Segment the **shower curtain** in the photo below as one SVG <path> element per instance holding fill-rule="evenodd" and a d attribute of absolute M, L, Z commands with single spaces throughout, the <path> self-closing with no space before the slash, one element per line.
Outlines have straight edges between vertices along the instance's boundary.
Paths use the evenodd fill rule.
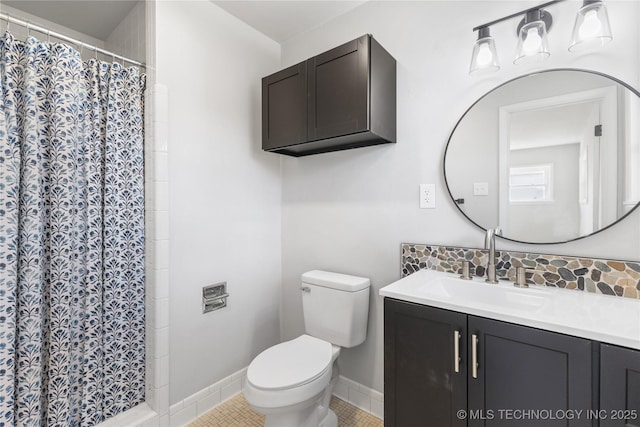
<path fill-rule="evenodd" d="M 7 32 L 0 44 L 0 426 L 91 426 L 144 401 L 145 376 L 144 253 L 143 96 L 144 76 L 135 68 L 93 60 L 84 63 L 77 51 L 63 44 L 41 42 L 32 37 L 20 42 Z"/>

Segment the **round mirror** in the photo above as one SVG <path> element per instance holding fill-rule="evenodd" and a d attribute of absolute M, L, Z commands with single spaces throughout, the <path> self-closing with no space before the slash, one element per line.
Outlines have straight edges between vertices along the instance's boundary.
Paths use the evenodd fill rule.
<path fill-rule="evenodd" d="M 473 104 L 458 122 L 449 139 L 444 158 L 444 174 L 450 195 L 462 213 L 475 224 L 484 229 L 500 227 L 504 238 L 527 243 L 561 243 L 590 235 L 611 226 L 632 211 L 640 199 L 640 93 L 628 85 L 607 75 L 580 70 L 560 69 L 531 74 L 510 81 L 492 90 Z"/>

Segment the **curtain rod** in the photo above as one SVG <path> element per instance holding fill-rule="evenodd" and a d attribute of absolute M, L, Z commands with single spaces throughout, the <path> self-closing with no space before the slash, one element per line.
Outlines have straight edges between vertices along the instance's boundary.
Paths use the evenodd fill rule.
<path fill-rule="evenodd" d="M 25 27 L 29 30 L 32 29 L 38 32 L 43 33 L 56 38 L 97 52 L 131 64 L 141 67 L 146 68 L 144 63 L 122 56 L 110 51 L 108 51 L 62 34 L 52 31 L 49 29 L 15 18 L 4 13 L 0 13 L 0 19 L 12 23 Z"/>

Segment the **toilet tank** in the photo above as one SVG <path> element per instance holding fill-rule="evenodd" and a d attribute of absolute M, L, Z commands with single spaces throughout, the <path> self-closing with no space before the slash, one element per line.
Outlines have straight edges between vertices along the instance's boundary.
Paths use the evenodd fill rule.
<path fill-rule="evenodd" d="M 368 320 L 370 279 L 366 278 L 324 271 L 315 270 L 303 273 L 301 286 L 305 328 L 307 334 L 346 348 L 357 346 L 365 340 Z"/>

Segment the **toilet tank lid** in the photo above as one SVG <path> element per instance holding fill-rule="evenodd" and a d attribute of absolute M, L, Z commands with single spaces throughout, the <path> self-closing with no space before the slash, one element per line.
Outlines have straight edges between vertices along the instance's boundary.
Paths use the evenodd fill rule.
<path fill-rule="evenodd" d="M 316 270 L 305 272 L 302 276 L 302 282 L 305 283 L 334 289 L 349 292 L 356 292 L 368 288 L 370 285 L 370 280 L 367 278 L 331 272 Z"/>

